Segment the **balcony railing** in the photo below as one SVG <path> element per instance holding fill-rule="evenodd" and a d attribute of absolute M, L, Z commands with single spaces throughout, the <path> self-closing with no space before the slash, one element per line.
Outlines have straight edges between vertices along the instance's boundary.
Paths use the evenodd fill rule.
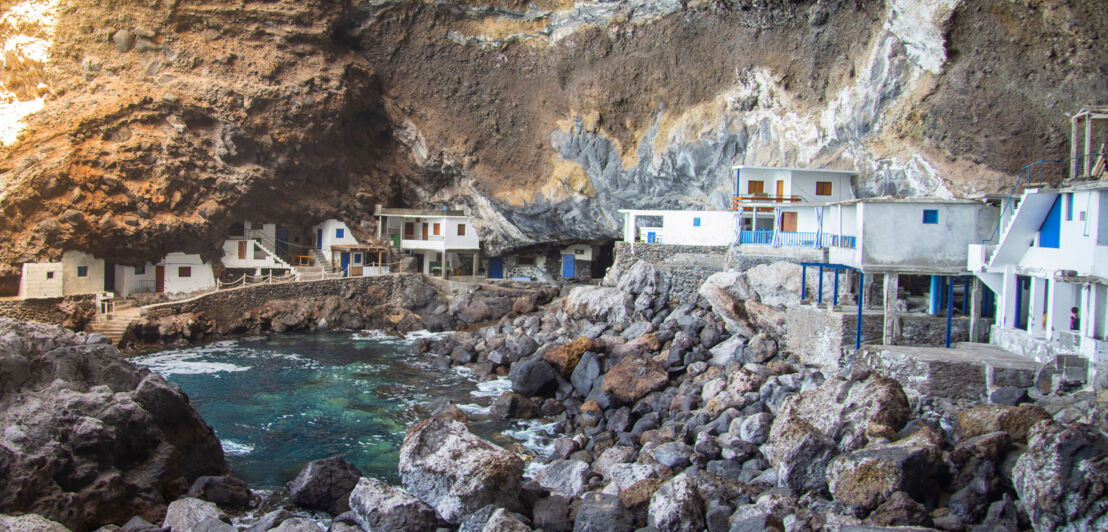
<path fill-rule="evenodd" d="M 794 203 L 804 201 L 798 196 L 773 195 L 769 194 L 747 194 L 741 195 L 733 196 L 733 202 L 732 206 L 733 210 L 738 210 L 744 208 L 753 208 L 748 204 L 759 203 Z"/>
<path fill-rule="evenodd" d="M 776 232 L 772 230 L 745 230 L 740 232 L 739 244 L 769 245 L 779 247 L 801 247 L 820 248 L 837 247 L 853 249 L 856 243 L 856 237 L 852 236 L 810 232 Z"/>

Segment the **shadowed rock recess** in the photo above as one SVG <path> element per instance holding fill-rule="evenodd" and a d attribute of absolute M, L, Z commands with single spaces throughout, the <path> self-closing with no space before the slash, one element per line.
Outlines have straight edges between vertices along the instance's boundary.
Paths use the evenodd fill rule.
<path fill-rule="evenodd" d="M 252 219 L 304 225 L 337 215 L 358 231 L 372 230 L 372 205 L 417 206 L 430 203 L 469 207 L 479 217 L 481 239 L 491 254 L 536 243 L 614 237 L 618 229 L 616 209 L 626 207 L 728 207 L 732 163 L 830 166 L 859 169 L 862 192 L 953 195 L 1000 190 L 1023 163 L 1064 155 L 1067 110 L 1108 102 L 1101 38 L 1108 33 L 1108 17 L 1097 0 L 1018 2 L 1003 0 L 710 1 L 638 0 L 614 2 L 488 0 L 476 2 L 278 0 L 266 1 L 111 2 L 29 0 L 24 3 L 49 15 L 39 22 L 12 16 L 1 30 L 8 36 L 35 38 L 51 51 L 41 62 L 20 47 L 4 74 L 5 90 L 19 102 L 41 101 L 42 110 L 25 117 L 20 137 L 0 148 L 0 276 L 10 285 L 23 261 L 56 259 L 64 249 L 86 249 L 120 264 L 137 264 L 175 250 L 215 256 L 232 220 Z"/>

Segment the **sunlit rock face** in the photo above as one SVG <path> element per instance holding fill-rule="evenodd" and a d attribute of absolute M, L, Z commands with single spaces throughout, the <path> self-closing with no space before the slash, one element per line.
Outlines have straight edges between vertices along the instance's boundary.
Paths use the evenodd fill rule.
<path fill-rule="evenodd" d="M 1103 88 L 1108 75 L 1098 39 L 1108 34 L 1108 16 L 1095 0 L 1037 2 L 930 0 L 783 2 L 492 0 L 480 2 L 363 1 L 344 6 L 321 0 L 148 2 L 30 1 L 4 5 L 5 86 L 11 106 L 41 105 L 0 149 L 0 239 L 0 277 L 11 279 L 22 261 L 54 258 L 64 249 L 87 249 L 122 264 L 152 258 L 171 249 L 213 255 L 230 222 L 246 218 L 308 225 L 328 216 L 342 217 L 356 231 L 373 231 L 373 204 L 468 206 L 480 219 L 480 234 L 489 253 L 540 243 L 616 237 L 619 208 L 726 208 L 733 185 L 732 164 L 834 167 L 860 171 L 859 193 L 960 196 L 1004 190 L 1027 161 L 1065 156 L 1069 111 L 1108 100 Z M 39 13 L 35 22 L 22 22 L 25 12 Z"/>

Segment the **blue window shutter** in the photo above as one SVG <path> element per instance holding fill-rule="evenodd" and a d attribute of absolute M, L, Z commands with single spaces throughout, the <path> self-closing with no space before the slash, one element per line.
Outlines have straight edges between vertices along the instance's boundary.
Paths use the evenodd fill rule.
<path fill-rule="evenodd" d="M 1066 212 L 1065 221 L 1073 221 L 1073 205 L 1074 197 L 1073 193 L 1069 193 L 1065 195 L 1066 201 Z"/>
<path fill-rule="evenodd" d="M 696 227 L 700 227 L 701 225 L 701 218 L 699 217 L 694 217 L 693 220 L 693 226 Z"/>
<path fill-rule="evenodd" d="M 925 209 L 923 212 L 923 224 L 938 224 L 938 209 Z"/>
<path fill-rule="evenodd" d="M 87 276 L 88 272 L 88 267 L 86 266 L 78 266 L 77 269 L 77 276 L 79 277 L 83 277 Z"/>
<path fill-rule="evenodd" d="M 1050 210 L 1039 229 L 1039 246 L 1045 248 L 1060 248 L 1061 208 L 1061 197 L 1057 197 L 1054 202 Z"/>
<path fill-rule="evenodd" d="M 336 228 L 336 238 L 340 239 L 344 237 L 344 229 L 340 228 Z"/>

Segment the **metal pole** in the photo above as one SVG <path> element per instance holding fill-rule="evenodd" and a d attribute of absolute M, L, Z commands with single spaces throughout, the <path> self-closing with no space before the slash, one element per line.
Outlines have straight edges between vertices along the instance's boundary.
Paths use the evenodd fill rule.
<path fill-rule="evenodd" d="M 834 282 L 833 305 L 838 305 L 839 285 L 839 276 L 840 270 L 837 268 L 835 269 Z"/>
<path fill-rule="evenodd" d="M 862 315 L 864 294 L 864 290 L 859 289 L 858 302 L 856 333 L 856 349 L 860 349 L 862 334 Z M 862 286 L 864 281 L 864 274 L 859 270 L 859 286 Z"/>
<path fill-rule="evenodd" d="M 806 300 L 806 271 L 807 265 L 802 263 L 802 270 L 801 287 L 800 296 L 802 301 Z"/>
<path fill-rule="evenodd" d="M 822 264 L 819 266 L 818 273 L 819 277 L 818 282 L 818 291 L 817 302 L 822 304 L 823 286 L 823 271 L 824 267 Z"/>
<path fill-rule="evenodd" d="M 953 293 L 953 282 L 947 282 L 947 305 L 945 346 L 949 349 L 951 345 L 952 325 L 952 319 L 953 309 L 952 305 Z"/>
<path fill-rule="evenodd" d="M 971 285 L 971 281 L 972 277 L 966 277 L 963 281 L 963 290 L 964 288 L 962 311 L 963 315 L 969 314 L 969 305 L 971 294 L 970 295 Z"/>

